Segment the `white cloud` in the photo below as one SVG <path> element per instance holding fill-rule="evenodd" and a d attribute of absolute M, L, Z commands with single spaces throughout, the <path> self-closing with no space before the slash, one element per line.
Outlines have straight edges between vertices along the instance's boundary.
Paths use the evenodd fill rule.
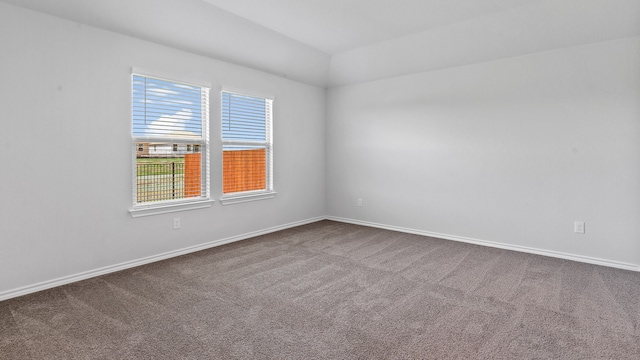
<path fill-rule="evenodd" d="M 200 135 L 186 130 L 187 124 L 193 120 L 193 112 L 189 109 L 183 109 L 171 115 L 163 115 L 149 124 L 146 129 L 146 134 L 150 136 L 157 135 L 180 136 L 187 136 L 191 137 Z"/>

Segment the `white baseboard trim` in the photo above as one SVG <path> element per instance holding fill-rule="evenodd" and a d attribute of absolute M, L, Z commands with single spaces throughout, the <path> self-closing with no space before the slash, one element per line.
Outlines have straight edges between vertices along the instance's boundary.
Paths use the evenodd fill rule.
<path fill-rule="evenodd" d="M 566 253 L 520 246 L 470 238 L 407 228 L 358 220 L 346 218 L 327 216 L 326 219 L 334 221 L 377 228 L 401 232 L 432 237 L 449 240 L 514 251 L 570 260 L 585 263 L 639 272 L 640 272 L 640 265 L 602 259 Z"/>
<path fill-rule="evenodd" d="M 0 301 L 6 300 L 17 297 L 60 286 L 79 281 L 135 267 L 167 259 L 199 251 L 243 240 L 254 237 L 320 221 L 325 219 L 325 217 L 317 217 L 278 226 L 213 241 L 206 243 L 151 256 L 104 267 L 54 279 L 6 291 L 0 292 Z"/>
<path fill-rule="evenodd" d="M 6 300 L 79 281 L 143 265 L 183 255 L 271 233 L 324 220 L 328 220 L 365 226 L 455 241 L 545 256 L 633 271 L 640 272 L 640 265 L 559 252 L 514 245 L 426 231 L 340 217 L 329 216 L 313 218 L 221 239 L 202 244 L 160 254 L 87 271 L 42 282 L 6 291 L 0 292 L 0 301 Z"/>

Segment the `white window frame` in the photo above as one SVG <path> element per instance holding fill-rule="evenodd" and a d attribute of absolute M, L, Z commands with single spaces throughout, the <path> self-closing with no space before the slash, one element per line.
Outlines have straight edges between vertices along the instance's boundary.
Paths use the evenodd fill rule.
<path fill-rule="evenodd" d="M 139 217 L 211 207 L 214 201 L 210 194 L 210 152 L 209 131 L 210 121 L 209 110 L 211 83 L 182 78 L 134 67 L 131 73 L 130 86 L 133 86 L 133 75 L 199 87 L 206 91 L 203 101 L 207 103 L 202 107 L 202 138 L 197 140 L 157 136 L 134 136 L 132 131 L 131 139 L 133 148 L 132 157 L 132 196 L 133 204 L 129 211 L 132 217 Z M 202 193 L 201 197 L 137 203 L 137 176 L 136 159 L 137 145 L 141 142 L 157 142 L 199 145 L 201 154 L 201 179 Z M 133 95 L 131 98 L 133 103 Z"/>
<path fill-rule="evenodd" d="M 274 106 L 275 98 L 271 96 L 260 94 L 254 92 L 228 88 L 224 87 L 220 90 L 221 112 L 222 114 L 222 100 L 224 93 L 260 98 L 270 102 L 270 111 L 265 119 L 266 133 L 266 141 L 248 141 L 226 140 L 222 138 L 222 131 L 221 134 L 221 156 L 223 156 L 223 149 L 225 145 L 264 146 L 267 154 L 266 163 L 266 189 L 222 194 L 220 201 L 222 205 L 227 205 L 267 199 L 275 198 L 277 193 L 274 189 L 273 174 L 273 128 Z M 224 174 L 222 174 L 222 184 L 224 181 Z M 223 162 L 221 158 L 220 164 L 221 168 Z M 219 125 L 222 126 L 222 120 Z"/>

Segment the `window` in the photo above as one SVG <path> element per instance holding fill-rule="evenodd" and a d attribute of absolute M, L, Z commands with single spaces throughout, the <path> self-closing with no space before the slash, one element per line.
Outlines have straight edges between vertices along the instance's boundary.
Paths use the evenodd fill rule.
<path fill-rule="evenodd" d="M 149 143 L 148 152 L 134 154 L 133 204 L 132 215 L 138 216 L 210 206 L 209 194 L 208 141 L 208 102 L 210 86 L 187 81 L 175 81 L 151 75 L 143 71 L 135 70 L 132 76 L 132 135 L 134 144 Z M 192 146 L 203 149 L 202 153 L 189 153 L 183 150 Z"/>
<path fill-rule="evenodd" d="M 272 99 L 262 98 L 224 91 L 222 91 L 222 133 L 223 155 L 222 163 L 223 167 L 223 197 L 243 196 L 265 194 L 273 194 L 272 173 Z"/>

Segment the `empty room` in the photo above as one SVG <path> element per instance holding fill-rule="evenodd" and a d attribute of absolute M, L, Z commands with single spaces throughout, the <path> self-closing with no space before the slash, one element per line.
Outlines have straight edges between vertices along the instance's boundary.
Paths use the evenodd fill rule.
<path fill-rule="evenodd" d="M 0 149 L 3 153 L 0 180 L 0 359 L 640 359 L 640 0 L 0 0 Z"/>

